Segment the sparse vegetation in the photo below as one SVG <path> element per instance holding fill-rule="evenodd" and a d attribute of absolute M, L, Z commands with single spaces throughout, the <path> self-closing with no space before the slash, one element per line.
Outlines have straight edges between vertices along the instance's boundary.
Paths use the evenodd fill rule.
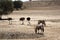
<path fill-rule="evenodd" d="M 22 9 L 23 3 L 22 1 L 14 1 L 13 4 L 15 9 L 17 10 Z"/>
<path fill-rule="evenodd" d="M 13 13 L 13 6 L 12 1 L 11 1 L 5 0 L 7 1 L 1 1 L 0 4 L 0 18 L 2 15 L 6 15 L 11 13 L 12 11 Z"/>

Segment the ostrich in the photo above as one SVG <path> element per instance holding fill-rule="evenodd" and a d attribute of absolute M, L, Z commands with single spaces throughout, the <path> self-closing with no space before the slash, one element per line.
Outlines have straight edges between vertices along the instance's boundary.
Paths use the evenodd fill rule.
<path fill-rule="evenodd" d="M 11 26 L 12 22 L 11 20 L 14 20 L 12 18 L 8 18 L 9 23 Z"/>
<path fill-rule="evenodd" d="M 30 24 L 30 22 L 31 18 L 29 17 L 27 17 L 28 24 Z"/>
<path fill-rule="evenodd" d="M 20 21 L 22 21 L 22 25 L 24 25 L 24 21 L 25 19 L 26 18 L 22 17 L 21 16 Z"/>

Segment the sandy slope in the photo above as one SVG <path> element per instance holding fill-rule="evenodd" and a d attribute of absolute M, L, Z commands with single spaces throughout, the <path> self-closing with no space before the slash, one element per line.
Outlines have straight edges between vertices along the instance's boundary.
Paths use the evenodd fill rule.
<path fill-rule="evenodd" d="M 45 29 L 44 36 L 36 34 L 35 35 L 34 30 L 35 26 L 37 23 L 38 22 L 33 20 L 44 19 L 60 19 L 60 10 L 25 10 L 21 11 L 15 11 L 11 14 L 7 16 L 3 16 L 3 18 L 6 17 L 12 17 L 14 19 L 12 23 L 12 25 L 8 25 L 8 21 L 0 21 L 0 38 L 2 38 L 3 39 L 4 37 L 4 40 L 7 38 L 7 39 L 12 38 L 13 39 L 17 38 L 19 40 L 60 40 L 60 22 L 54 22 L 46 21 L 47 27 L 45 27 Z M 30 19 L 34 21 L 31 21 L 31 25 L 27 25 L 28 23 L 26 20 L 24 21 L 25 25 L 21 25 L 21 24 L 19 20 L 20 17 L 25 17 L 26 19 L 29 15 L 32 19 Z M 11 37 L 11 35 L 12 34 L 15 36 Z M 3 35 L 3 36 L 2 37 L 2 35 Z"/>
<path fill-rule="evenodd" d="M 10 37 L 12 33 L 13 35 L 14 33 L 14 37 L 11 37 L 15 39 L 15 38 L 20 39 L 26 39 L 24 40 L 33 39 L 31 40 L 35 39 L 36 40 L 37 39 L 38 40 L 42 39 L 40 40 L 60 40 L 60 31 L 59 33 L 60 29 L 60 23 L 59 23 L 50 22 L 45 24 L 47 24 L 47 28 L 46 26 L 45 29 L 44 36 L 40 35 L 34 33 L 34 30 L 35 26 L 31 25 L 30 26 L 25 24 L 26 25 L 16 25 L 18 24 L 12 25 L 6 25 L 8 24 L 4 25 L 0 25 L 0 39 L 1 37 L 1 35 L 4 35 L 2 38 L 6 39 L 7 38 L 12 38 Z M 18 37 L 18 35 L 19 35 L 19 36 Z M 1 34 L 1 33 L 2 33 L 2 34 Z"/>

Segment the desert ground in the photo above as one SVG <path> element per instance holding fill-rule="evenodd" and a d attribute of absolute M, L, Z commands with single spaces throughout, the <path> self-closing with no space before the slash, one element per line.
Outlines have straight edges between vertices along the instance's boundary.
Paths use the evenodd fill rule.
<path fill-rule="evenodd" d="M 60 40 L 60 10 L 18 10 L 20 11 L 15 11 L 9 15 L 3 15 L 2 18 L 6 18 L 10 17 L 14 19 L 11 21 L 12 23 L 13 24 L 9 25 L 9 21 L 3 20 L 5 21 L 0 21 L 0 40 Z M 39 34 L 35 34 L 35 28 L 37 24 L 38 20 L 45 20 L 46 22 L 46 27 L 44 27 L 44 31 L 45 29 L 44 34 L 44 35 Z M 21 21 L 19 21 L 19 17 L 20 19 L 22 17 L 26 17 L 24 18 L 31 17 L 31 21 L 29 22 L 32 24 L 28 25 L 28 22 L 25 18 L 24 25 L 21 25 Z"/>

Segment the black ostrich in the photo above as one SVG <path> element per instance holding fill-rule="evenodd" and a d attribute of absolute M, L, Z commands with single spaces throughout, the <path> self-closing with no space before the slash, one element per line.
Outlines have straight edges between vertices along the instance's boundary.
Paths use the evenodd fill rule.
<path fill-rule="evenodd" d="M 22 25 L 24 25 L 24 21 L 25 19 L 26 18 L 22 17 L 21 16 L 20 21 L 22 21 Z"/>
<path fill-rule="evenodd" d="M 40 29 L 43 35 L 44 29 L 45 24 L 46 25 L 44 20 L 38 20 L 38 24 L 35 29 L 35 33 L 37 33 L 38 30 L 38 34 Z"/>
<path fill-rule="evenodd" d="M 8 18 L 9 23 L 11 26 L 12 22 L 11 20 L 14 20 L 12 18 Z"/>
<path fill-rule="evenodd" d="M 9 25 L 13 24 L 12 23 L 12 21 L 10 21 L 14 19 L 10 18 L 6 18 L 8 19 L 4 18 L 5 19 L 0 18 L 0 20 L 8 20 L 9 21 Z"/>
<path fill-rule="evenodd" d="M 28 24 L 30 24 L 30 22 L 31 18 L 29 17 L 27 17 Z"/>

